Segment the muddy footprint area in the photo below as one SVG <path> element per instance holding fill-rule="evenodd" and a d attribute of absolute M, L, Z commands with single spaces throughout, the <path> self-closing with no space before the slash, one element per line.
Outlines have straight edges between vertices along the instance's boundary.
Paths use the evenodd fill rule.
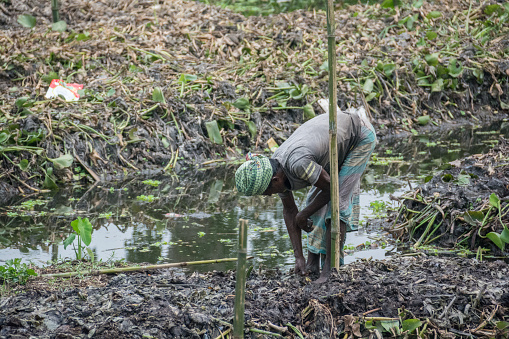
<path fill-rule="evenodd" d="M 335 271 L 327 282 L 321 285 L 314 284 L 308 277 L 298 277 L 289 272 L 274 270 L 252 270 L 247 280 L 245 313 L 246 321 L 246 337 L 267 338 L 274 336 L 258 332 L 265 331 L 291 338 L 305 337 L 310 338 L 343 337 L 367 337 L 392 336 L 406 320 L 419 321 L 417 329 L 424 337 L 452 338 L 456 336 L 491 337 L 509 335 L 500 325 L 507 320 L 509 305 L 509 266 L 504 261 L 480 262 L 474 259 L 429 257 L 421 253 L 418 257 L 397 256 L 384 260 L 366 260 L 341 267 L 339 271 Z M 228 332 L 232 325 L 235 288 L 235 272 L 184 273 L 180 270 L 165 269 L 156 271 L 74 278 L 62 281 L 46 278 L 32 279 L 27 285 L 16 287 L 11 295 L 0 298 L 0 337 L 5 338 L 72 338 L 76 337 L 127 338 L 216 338 Z"/>

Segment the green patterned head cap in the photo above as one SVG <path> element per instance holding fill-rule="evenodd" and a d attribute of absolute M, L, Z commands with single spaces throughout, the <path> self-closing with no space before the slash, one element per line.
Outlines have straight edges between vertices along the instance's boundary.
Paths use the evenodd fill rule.
<path fill-rule="evenodd" d="M 236 187 L 239 193 L 246 196 L 261 195 L 268 187 L 273 174 L 272 167 L 268 158 L 262 155 L 253 155 L 249 152 L 246 157 L 247 161 L 238 168 L 235 174 L 235 179 Z"/>

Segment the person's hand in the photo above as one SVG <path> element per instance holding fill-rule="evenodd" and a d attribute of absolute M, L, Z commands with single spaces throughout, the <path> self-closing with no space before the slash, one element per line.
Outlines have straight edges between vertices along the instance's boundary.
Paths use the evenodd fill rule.
<path fill-rule="evenodd" d="M 306 269 L 306 265 L 304 257 L 300 257 L 295 259 L 295 267 L 294 272 L 297 276 L 297 274 L 303 276 L 308 274 Z"/>
<path fill-rule="evenodd" d="M 304 215 L 300 212 L 296 214 L 295 221 L 295 225 L 302 230 L 309 233 L 310 232 L 314 229 L 314 227 L 311 219 L 309 219 Z"/>

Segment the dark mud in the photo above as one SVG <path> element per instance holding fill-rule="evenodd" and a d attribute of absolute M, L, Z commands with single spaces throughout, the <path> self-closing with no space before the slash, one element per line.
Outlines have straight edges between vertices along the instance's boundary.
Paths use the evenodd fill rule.
<path fill-rule="evenodd" d="M 366 321 L 384 317 L 397 320 L 421 319 L 420 333 L 423 338 L 486 337 L 504 337 L 503 330 L 497 330 L 496 323 L 508 320 L 509 300 L 509 267 L 504 261 L 488 262 L 460 258 L 446 259 L 431 257 L 422 254 L 416 257 L 395 257 L 386 260 L 357 262 L 341 268 L 323 285 L 312 284 L 307 278 L 299 278 L 290 273 L 254 269 L 247 280 L 246 299 L 246 329 L 258 329 L 277 333 L 278 328 L 286 338 L 298 338 L 298 334 L 288 324 L 295 326 L 305 338 L 372 337 L 391 337 L 391 333 L 366 328 Z M 233 315 L 235 272 L 183 273 L 177 270 L 160 270 L 150 272 L 80 278 L 62 281 L 38 278 L 16 288 L 0 299 L 0 337 L 5 338 L 84 338 L 88 337 L 107 338 L 215 338 L 229 330 Z M 246 332 L 246 337 L 259 338 L 271 337 L 252 332 Z"/>

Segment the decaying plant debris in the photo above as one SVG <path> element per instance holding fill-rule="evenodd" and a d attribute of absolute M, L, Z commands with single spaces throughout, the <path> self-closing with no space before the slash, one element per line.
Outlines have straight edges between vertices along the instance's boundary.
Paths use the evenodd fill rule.
<path fill-rule="evenodd" d="M 402 202 L 401 207 L 390 215 L 387 228 L 395 237 L 403 241 L 412 243 L 413 248 L 429 245 L 436 245 L 461 251 L 474 251 L 478 257 L 488 250 L 490 256 L 505 255 L 509 249 L 506 245 L 509 241 L 507 226 L 509 222 L 507 214 L 509 195 L 509 146 L 505 139 L 501 139 L 500 144 L 485 154 L 474 155 L 461 160 L 457 160 L 452 163 L 450 168 L 439 173 L 415 190 L 399 198 Z"/>
<path fill-rule="evenodd" d="M 78 1 L 61 1 L 60 17 L 68 23 L 65 32 L 51 31 L 51 9 L 46 1 L 5 1 L 0 7 L 0 65 L 0 136 L 3 198 L 15 193 L 51 189 L 72 181 L 96 181 L 151 170 L 179 170 L 187 163 L 201 163 L 214 159 L 238 157 L 248 149 L 263 150 L 270 136 L 280 143 L 303 121 L 316 113 L 316 100 L 326 96 L 327 73 L 323 66 L 326 60 L 325 13 L 318 11 L 299 11 L 265 17 L 246 17 L 228 10 L 193 2 L 161 1 L 155 6 L 153 1 Z M 418 124 L 434 124 L 461 119 L 476 122 L 500 118 L 506 113 L 509 101 L 508 25 L 509 7 L 496 2 L 443 0 L 402 5 L 395 9 L 378 6 L 352 6 L 337 11 L 338 90 L 340 106 L 369 104 L 369 110 L 379 135 L 417 128 Z M 66 103 L 59 99 L 45 100 L 43 96 L 53 77 L 85 85 L 84 94 L 78 103 Z M 33 29 L 21 27 L 15 20 L 21 14 L 33 15 L 38 21 Z"/>
<path fill-rule="evenodd" d="M 422 255 L 418 257 L 400 257 L 379 261 L 363 261 L 344 266 L 324 285 L 315 285 L 306 279 L 276 271 L 259 271 L 255 268 L 248 277 L 246 295 L 246 327 L 249 332 L 247 337 L 268 338 L 280 335 L 289 338 L 320 338 L 393 337 L 393 333 L 403 333 L 406 324 L 415 324 L 410 337 L 420 334 L 424 338 L 491 337 L 508 335 L 507 328 L 509 301 L 508 265 L 504 261 L 488 262 L 460 258 L 444 259 Z M 125 275 L 78 278 L 60 282 L 39 278 L 32 280 L 25 286 L 18 286 L 11 294 L 0 299 L 0 336 L 50 338 L 93 337 L 110 338 L 114 337 L 131 338 L 151 337 L 162 338 L 220 338 L 230 330 L 232 321 L 235 280 L 234 272 L 219 272 L 184 274 L 179 271 L 161 270 L 156 272 L 136 273 Z M 260 331 L 272 332 L 271 336 Z"/>

